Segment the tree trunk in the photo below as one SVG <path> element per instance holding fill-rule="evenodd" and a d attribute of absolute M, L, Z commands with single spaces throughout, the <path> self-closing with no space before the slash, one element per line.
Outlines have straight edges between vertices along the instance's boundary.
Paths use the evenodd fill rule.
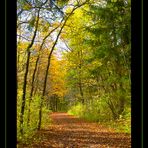
<path fill-rule="evenodd" d="M 39 80 L 37 79 L 39 75 L 39 67 L 36 74 L 36 80 L 34 81 L 35 85 L 34 84 L 35 88 L 34 86 L 33 96 L 35 96 L 37 92 Z"/>
<path fill-rule="evenodd" d="M 80 80 L 79 87 L 80 91 L 81 99 L 82 104 L 84 104 L 84 96 L 83 95 L 82 84 Z"/>
<path fill-rule="evenodd" d="M 123 112 L 125 107 L 125 102 L 126 104 L 124 96 L 125 92 L 124 94 L 125 91 L 122 85 L 122 82 L 120 85 L 120 89 L 121 89 L 123 93 L 120 97 L 119 102 L 119 108 L 118 113 L 120 116 Z"/>
<path fill-rule="evenodd" d="M 25 99 L 26 95 L 26 92 L 27 78 L 29 66 L 30 54 L 30 52 L 28 52 L 27 57 L 26 69 L 24 77 L 23 93 L 22 100 L 21 110 L 20 121 L 20 133 L 23 134 L 23 118 L 25 107 L 25 101 L 26 97 Z"/>
<path fill-rule="evenodd" d="M 44 44 L 46 40 L 50 35 L 52 32 L 56 30 L 59 26 L 56 27 L 47 34 L 44 38 L 39 50 L 39 54 L 36 60 L 35 68 L 32 76 L 31 93 L 30 91 L 29 103 L 28 116 L 28 120 L 27 124 L 29 125 L 30 119 L 30 106 L 33 94 L 34 88 L 34 84 L 35 76 L 37 69 L 38 64 L 40 57 L 40 53 Z"/>
<path fill-rule="evenodd" d="M 34 33 L 31 43 L 28 45 L 27 50 L 27 60 L 25 72 L 24 79 L 23 89 L 22 102 L 21 108 L 20 123 L 20 133 L 23 134 L 23 121 L 24 123 L 23 118 L 25 109 L 25 105 L 26 101 L 25 102 L 26 97 L 26 93 L 27 79 L 29 68 L 30 54 L 30 48 L 33 46 L 37 31 L 38 27 L 39 17 L 40 9 L 39 9 L 37 17 L 37 20 Z"/>
<path fill-rule="evenodd" d="M 82 104 L 84 104 L 84 98 L 82 86 L 82 50 L 80 50 L 79 52 L 78 50 L 78 55 L 80 62 L 78 67 L 79 67 L 78 71 L 79 79 L 79 87 L 81 99 Z"/>
<path fill-rule="evenodd" d="M 58 109 L 58 99 L 56 95 L 55 97 L 55 110 L 57 113 Z"/>
<path fill-rule="evenodd" d="M 114 120 L 118 119 L 118 114 L 116 112 L 115 107 L 112 101 L 111 100 L 110 98 L 107 102 L 107 104 L 108 104 L 110 109 L 112 113 L 112 115 Z"/>
<path fill-rule="evenodd" d="M 38 60 L 39 62 L 39 57 L 38 55 L 36 62 L 34 71 L 32 77 L 31 90 L 29 100 L 28 113 L 28 118 L 27 125 L 29 125 L 30 119 L 30 107 L 32 99 L 34 89 L 34 85 L 35 75 L 37 70 Z"/>
<path fill-rule="evenodd" d="M 48 57 L 48 62 L 45 75 L 44 83 L 43 90 L 42 94 L 40 107 L 39 112 L 39 119 L 38 126 L 38 130 L 40 130 L 41 126 L 42 112 L 43 100 L 45 95 L 47 80 L 49 67 L 50 65 L 50 60 L 53 52 L 55 48 L 55 44 L 56 45 L 60 35 L 65 25 L 68 20 L 68 19 L 73 13 L 76 9 L 84 5 L 86 3 L 84 3 L 80 5 L 75 8 L 73 8 L 73 9 L 69 15 L 68 15 L 63 24 L 59 32 L 53 45 L 51 49 L 50 53 Z M 63 19 L 62 20 L 63 22 Z"/>

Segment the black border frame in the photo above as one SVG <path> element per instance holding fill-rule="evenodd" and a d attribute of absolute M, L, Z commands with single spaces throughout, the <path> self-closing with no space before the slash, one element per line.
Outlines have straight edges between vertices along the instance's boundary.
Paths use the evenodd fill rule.
<path fill-rule="evenodd" d="M 142 1 L 136 0 L 138 1 L 132 0 L 131 0 L 132 4 L 131 9 L 132 10 L 131 17 L 132 21 L 131 22 L 132 28 L 131 26 L 132 36 L 132 44 L 131 48 L 132 48 L 131 52 L 132 60 L 131 66 L 132 92 L 132 141 L 132 147 L 137 147 L 139 148 L 143 146 L 143 127 L 142 125 L 143 121 L 142 116 L 143 105 L 142 103 L 143 101 L 141 89 L 142 82 L 142 70 L 143 72 L 142 65 L 142 50 L 143 50 L 141 41 L 142 41 L 142 17 Z M 6 124 L 6 128 L 5 132 L 6 136 L 5 143 L 5 147 L 9 147 L 11 148 L 16 147 L 16 92 L 17 88 L 16 83 L 17 79 L 16 78 L 16 28 L 16 1 L 7 0 L 6 3 L 6 13 L 5 17 L 6 25 L 6 32 L 5 30 L 6 39 L 5 43 L 6 49 L 5 54 L 6 52 L 6 65 L 5 69 L 6 73 L 6 78 L 5 82 L 6 88 L 5 92 L 6 114 L 5 118 Z"/>
<path fill-rule="evenodd" d="M 131 10 L 131 35 L 132 33 L 131 40 L 131 83 L 132 101 L 131 105 L 132 109 L 132 122 L 131 120 L 132 126 L 131 134 L 132 138 L 132 146 L 133 148 L 135 147 L 139 148 L 143 147 L 143 124 L 142 126 L 143 120 L 143 114 L 142 116 L 143 110 L 143 106 L 142 85 L 142 70 L 143 72 L 142 65 L 142 55 L 143 51 L 142 44 L 142 16 L 142 1 L 138 1 L 132 0 Z"/>
<path fill-rule="evenodd" d="M 17 4 L 16 1 L 8 0 L 6 2 L 5 0 L 6 8 L 5 20 L 6 22 L 6 28 L 5 32 L 6 38 L 5 44 L 6 48 L 5 52 L 6 56 L 6 68 L 5 66 L 6 74 L 5 73 L 6 77 L 5 83 L 6 87 L 5 93 L 6 99 L 5 97 L 6 108 L 5 125 L 6 123 L 5 136 L 6 134 L 5 143 L 5 147 L 11 148 L 16 147 L 16 94 L 17 90 L 16 83 L 16 44 L 16 8 Z"/>

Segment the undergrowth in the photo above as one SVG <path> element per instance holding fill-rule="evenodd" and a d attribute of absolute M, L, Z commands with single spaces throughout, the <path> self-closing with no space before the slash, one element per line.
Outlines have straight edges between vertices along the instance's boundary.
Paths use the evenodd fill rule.
<path fill-rule="evenodd" d="M 120 115 L 120 118 L 116 120 L 113 119 L 111 111 L 105 106 L 105 104 L 100 107 L 98 102 L 94 102 L 92 105 L 86 106 L 88 105 L 83 105 L 80 103 L 76 104 L 78 105 L 73 106 L 69 109 L 68 114 L 77 116 L 78 117 L 86 120 L 90 122 L 95 122 L 100 123 L 108 127 L 115 129 L 116 132 L 131 133 L 131 117 L 130 110 L 128 109 L 125 110 L 127 111 L 124 111 L 123 115 Z"/>
<path fill-rule="evenodd" d="M 17 103 L 17 142 L 25 143 L 29 143 L 30 142 L 29 138 L 30 140 L 34 135 L 37 130 L 37 128 L 39 117 L 38 118 L 39 114 L 39 108 L 40 96 L 36 96 L 32 98 L 32 101 L 30 107 L 30 120 L 29 125 L 27 124 L 28 118 L 28 105 L 29 100 L 30 99 L 26 98 L 26 102 L 24 115 L 23 132 L 23 136 L 20 132 L 20 114 L 21 106 L 20 108 L 21 104 L 21 92 L 18 96 Z M 50 112 L 51 114 L 51 110 L 47 109 L 45 105 L 42 109 L 42 119 L 41 128 L 44 127 L 44 128 L 51 123 L 51 119 L 49 117 Z"/>

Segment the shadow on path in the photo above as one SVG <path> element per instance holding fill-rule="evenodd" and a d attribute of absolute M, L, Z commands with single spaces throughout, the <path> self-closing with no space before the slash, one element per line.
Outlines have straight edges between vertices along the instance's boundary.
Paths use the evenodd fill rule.
<path fill-rule="evenodd" d="M 53 119 L 53 124 L 49 126 L 49 129 L 39 131 L 36 136 L 41 138 L 40 142 L 36 143 L 38 144 L 33 143 L 30 147 L 35 148 L 130 148 L 131 146 L 131 139 L 129 134 L 117 133 L 110 129 L 98 124 L 94 123 L 90 123 L 82 120 L 73 116 L 69 115 L 65 113 L 54 113 L 49 116 Z"/>

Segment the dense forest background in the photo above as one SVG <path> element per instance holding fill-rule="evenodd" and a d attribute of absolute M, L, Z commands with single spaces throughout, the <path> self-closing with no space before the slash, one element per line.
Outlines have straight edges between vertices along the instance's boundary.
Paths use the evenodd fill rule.
<path fill-rule="evenodd" d="M 130 0 L 17 0 L 17 136 L 19 140 L 23 140 L 33 134 L 35 130 L 39 130 L 50 122 L 49 113 L 52 112 L 67 112 L 93 122 L 101 122 L 116 128 L 122 131 L 130 133 L 131 127 L 131 55 L 131 4 Z"/>

